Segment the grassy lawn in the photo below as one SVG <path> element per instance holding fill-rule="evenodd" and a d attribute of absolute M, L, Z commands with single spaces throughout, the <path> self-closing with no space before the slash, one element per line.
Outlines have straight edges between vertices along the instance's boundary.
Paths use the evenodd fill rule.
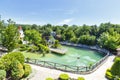
<path fill-rule="evenodd" d="M 37 53 L 33 53 L 24 51 L 25 52 L 22 52 L 25 57 L 26 58 L 39 59 L 40 59 L 41 56 L 42 58 L 42 54 Z"/>

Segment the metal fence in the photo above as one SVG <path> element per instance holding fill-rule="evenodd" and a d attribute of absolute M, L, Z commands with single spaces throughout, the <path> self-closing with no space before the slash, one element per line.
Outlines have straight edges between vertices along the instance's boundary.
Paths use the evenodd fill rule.
<path fill-rule="evenodd" d="M 38 65 L 44 67 L 55 69 L 62 70 L 63 71 L 75 73 L 82 74 L 86 74 L 90 73 L 94 71 L 102 64 L 103 64 L 108 57 L 110 53 L 110 52 L 104 49 L 102 49 L 97 46 L 89 46 L 77 44 L 73 44 L 69 43 L 70 46 L 77 46 L 85 48 L 91 49 L 104 53 L 105 55 L 103 58 L 96 63 L 90 66 L 74 66 L 61 64 L 48 61 L 43 61 L 35 59 L 26 58 L 26 62 L 32 64 Z M 65 44 L 64 42 L 64 45 L 68 45 L 68 43 Z M 62 42 L 61 44 L 63 44 Z"/>

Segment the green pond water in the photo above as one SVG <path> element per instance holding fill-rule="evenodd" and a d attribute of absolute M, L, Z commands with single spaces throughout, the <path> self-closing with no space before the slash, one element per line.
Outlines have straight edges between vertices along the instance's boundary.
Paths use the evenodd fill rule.
<path fill-rule="evenodd" d="M 97 62 L 105 56 L 104 54 L 103 56 L 103 54 L 92 50 L 75 47 L 67 46 L 62 46 L 62 48 L 67 49 L 67 51 L 65 55 L 61 55 L 56 53 L 50 53 L 48 54 L 44 57 L 40 58 L 40 60 L 48 61 L 57 63 L 62 64 L 68 65 L 79 66 L 90 66 L 88 65 L 93 64 Z"/>

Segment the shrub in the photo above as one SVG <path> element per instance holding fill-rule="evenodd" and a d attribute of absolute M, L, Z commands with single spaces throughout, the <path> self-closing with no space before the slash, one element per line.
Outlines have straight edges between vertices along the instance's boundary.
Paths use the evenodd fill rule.
<path fill-rule="evenodd" d="M 24 74 L 24 72 L 22 64 L 17 60 L 13 62 L 12 65 L 11 76 L 12 80 L 18 80 L 22 78 Z"/>
<path fill-rule="evenodd" d="M 78 79 L 76 80 L 85 80 L 84 77 L 78 77 Z"/>
<path fill-rule="evenodd" d="M 5 66 L 2 62 L 2 60 L 0 60 L 0 69 L 5 70 Z"/>
<path fill-rule="evenodd" d="M 27 50 L 26 46 L 25 48 L 21 48 L 18 50 L 22 51 L 26 51 Z"/>
<path fill-rule="evenodd" d="M 22 64 L 24 64 L 25 60 L 25 59 L 24 55 L 20 52 L 13 52 L 9 54 L 11 55 L 10 56 L 14 58 L 20 62 Z"/>
<path fill-rule="evenodd" d="M 23 69 L 24 69 L 24 73 L 23 77 L 27 77 L 32 71 L 31 66 L 28 64 L 24 64 Z"/>
<path fill-rule="evenodd" d="M 14 52 L 7 54 L 3 56 L 1 60 L 4 66 L 5 66 L 5 70 L 8 71 L 12 68 L 11 66 L 12 62 L 17 60 L 23 65 L 25 61 L 23 54 L 19 52 Z"/>
<path fill-rule="evenodd" d="M 108 69 L 106 71 L 106 77 L 111 80 L 115 77 L 111 74 L 110 70 L 111 71 L 112 70 Z"/>
<path fill-rule="evenodd" d="M 29 46 L 25 44 L 22 44 L 20 47 L 20 51 L 26 51 Z"/>
<path fill-rule="evenodd" d="M 47 78 L 45 79 L 47 80 L 53 80 L 53 78 L 49 78 L 51 77 Z"/>
<path fill-rule="evenodd" d="M 48 47 L 41 44 L 38 44 L 39 49 L 42 53 L 44 52 L 48 53 L 46 52 L 49 52 L 49 48 Z"/>
<path fill-rule="evenodd" d="M 6 71 L 4 70 L 0 70 L 0 80 L 4 80 L 6 77 Z"/>
<path fill-rule="evenodd" d="M 68 74 L 60 74 L 59 79 L 62 80 L 69 80 L 69 78 L 70 78 Z"/>
<path fill-rule="evenodd" d="M 29 52 L 35 52 L 39 50 L 39 48 L 38 47 L 33 45 L 34 46 L 30 46 L 27 50 Z"/>
<path fill-rule="evenodd" d="M 111 74 L 116 76 L 120 77 L 120 58 L 116 58 L 115 62 L 114 63 L 111 68 Z"/>

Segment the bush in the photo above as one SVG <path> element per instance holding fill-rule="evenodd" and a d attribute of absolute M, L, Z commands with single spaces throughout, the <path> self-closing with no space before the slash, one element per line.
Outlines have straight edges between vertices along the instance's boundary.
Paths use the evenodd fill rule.
<path fill-rule="evenodd" d="M 22 78 L 24 74 L 24 72 L 22 64 L 17 60 L 15 61 L 10 65 L 12 65 L 11 76 L 12 80 L 18 80 Z"/>
<path fill-rule="evenodd" d="M 45 79 L 47 80 L 53 80 L 53 78 L 49 78 L 51 77 L 47 78 Z"/>
<path fill-rule="evenodd" d="M 38 44 L 39 49 L 42 53 L 44 52 L 48 53 L 46 52 L 49 52 L 49 48 L 48 47 L 41 44 Z"/>
<path fill-rule="evenodd" d="M 20 62 L 22 64 L 24 64 L 25 60 L 25 59 L 24 55 L 20 52 L 13 52 L 9 54 L 11 55 L 10 56 L 14 58 Z"/>
<path fill-rule="evenodd" d="M 120 77 L 120 58 L 116 58 L 115 62 L 114 63 L 111 68 L 111 74 L 116 76 Z"/>
<path fill-rule="evenodd" d="M 59 79 L 62 80 L 69 80 L 69 78 L 70 78 L 68 74 L 60 74 Z"/>
<path fill-rule="evenodd" d="M 0 61 L 0 69 L 5 70 L 5 66 L 2 61 L 1 59 Z"/>
<path fill-rule="evenodd" d="M 5 70 L 8 71 L 12 68 L 11 65 L 13 62 L 14 61 L 18 60 L 22 65 L 24 64 L 25 60 L 23 54 L 19 52 L 14 52 L 7 54 L 2 57 L 1 60 L 4 66 L 5 66 Z"/>
<path fill-rule="evenodd" d="M 23 69 L 24 69 L 24 73 L 23 77 L 27 77 L 32 71 L 31 66 L 28 64 L 24 64 Z"/>
<path fill-rule="evenodd" d="M 22 51 L 26 51 L 28 49 L 26 48 L 21 48 L 18 50 Z"/>
<path fill-rule="evenodd" d="M 111 80 L 115 77 L 111 74 L 110 70 L 111 71 L 112 70 L 108 69 L 106 71 L 106 77 Z"/>
<path fill-rule="evenodd" d="M 85 80 L 84 77 L 78 77 L 78 79 L 76 80 Z"/>
<path fill-rule="evenodd" d="M 33 45 L 34 46 L 30 46 L 27 50 L 29 52 L 35 52 L 39 50 L 39 48 L 38 47 Z"/>
<path fill-rule="evenodd" d="M 0 80 L 4 80 L 6 77 L 6 71 L 4 70 L 0 70 Z"/>
<path fill-rule="evenodd" d="M 26 51 L 29 46 L 25 44 L 22 44 L 20 47 L 20 51 Z"/>

